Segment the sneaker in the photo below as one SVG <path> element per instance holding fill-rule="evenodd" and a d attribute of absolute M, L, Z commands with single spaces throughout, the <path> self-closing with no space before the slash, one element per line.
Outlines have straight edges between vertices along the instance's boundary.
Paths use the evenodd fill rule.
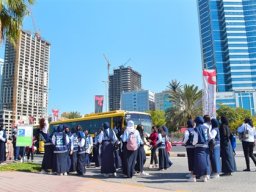
<path fill-rule="evenodd" d="M 44 170 L 41 170 L 40 173 L 41 174 L 45 174 L 48 173 Z"/>
<path fill-rule="evenodd" d="M 196 182 L 196 178 L 195 177 L 191 177 L 186 181 L 191 182 Z"/>
<path fill-rule="evenodd" d="M 211 178 L 214 179 L 219 178 L 219 174 L 215 173 L 211 175 Z"/>
<path fill-rule="evenodd" d="M 149 173 L 148 173 L 144 171 L 140 173 L 140 175 L 145 176 L 149 176 Z"/>
<path fill-rule="evenodd" d="M 66 171 L 64 174 L 64 176 L 67 176 L 68 175 Z"/>
<path fill-rule="evenodd" d="M 205 176 L 204 175 L 203 182 L 207 182 L 208 178 L 207 180 L 207 176 Z"/>
<path fill-rule="evenodd" d="M 107 174 L 103 174 L 104 177 L 109 177 L 109 175 Z"/>
<path fill-rule="evenodd" d="M 149 167 L 149 169 L 152 169 L 153 168 L 153 164 L 150 164 Z"/>
<path fill-rule="evenodd" d="M 191 178 L 192 176 L 192 174 L 190 173 L 185 176 L 187 178 Z"/>
<path fill-rule="evenodd" d="M 210 178 L 210 175 L 206 175 L 207 180 L 211 179 Z"/>
<path fill-rule="evenodd" d="M 117 177 L 117 173 L 115 171 L 113 174 L 114 177 Z"/>
<path fill-rule="evenodd" d="M 247 172 L 251 170 L 249 169 L 244 169 L 243 171 Z"/>

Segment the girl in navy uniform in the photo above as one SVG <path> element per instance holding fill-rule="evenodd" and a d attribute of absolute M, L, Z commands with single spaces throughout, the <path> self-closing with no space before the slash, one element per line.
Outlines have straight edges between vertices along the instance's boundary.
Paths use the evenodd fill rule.
<path fill-rule="evenodd" d="M 54 171 L 59 175 L 67 175 L 67 169 L 68 165 L 67 164 L 68 146 L 69 142 L 69 138 L 65 133 L 63 129 L 63 125 L 59 125 L 57 129 L 57 132 L 54 133 L 52 137 L 52 142 L 54 145 Z"/>
<path fill-rule="evenodd" d="M 196 125 L 196 126 L 193 139 L 193 145 L 195 145 L 194 162 L 194 167 L 193 176 L 191 179 L 191 181 L 196 182 L 196 177 L 200 178 L 205 182 L 206 182 L 210 174 L 210 170 L 209 149 L 208 145 L 209 137 L 209 128 L 203 125 L 204 121 L 205 120 L 201 117 L 196 117 L 195 121 Z"/>
<path fill-rule="evenodd" d="M 172 164 L 173 163 L 169 160 L 169 156 L 168 153 L 166 149 L 166 142 L 168 138 L 165 131 L 164 131 L 162 127 L 159 127 L 158 130 L 158 137 L 157 144 L 158 148 L 159 164 L 159 170 L 165 170 L 171 166 Z"/>
<path fill-rule="evenodd" d="M 142 125 L 138 125 L 137 128 L 138 131 L 140 135 L 141 139 L 143 143 L 143 144 L 140 145 L 138 149 L 137 160 L 135 167 L 135 170 L 142 175 L 146 176 L 149 175 L 149 174 L 144 171 L 144 165 L 146 161 L 146 156 L 144 148 L 145 141 L 144 138 L 144 129 Z"/>
<path fill-rule="evenodd" d="M 71 158 L 71 153 L 72 155 L 71 148 L 71 140 L 72 134 L 69 128 L 70 127 L 68 127 L 65 125 L 63 125 L 65 134 L 68 136 L 70 141 L 68 145 L 67 146 L 68 149 L 67 154 L 67 171 L 66 171 L 67 173 L 72 172 L 74 171 L 71 169 L 71 163 L 72 165 Z"/>
<path fill-rule="evenodd" d="M 54 147 L 51 141 L 51 138 L 48 132 L 48 125 L 44 118 L 42 118 L 41 120 L 40 118 L 39 125 L 40 130 L 39 135 L 40 139 L 38 140 L 44 141 L 44 154 L 41 167 L 41 173 L 45 173 L 50 171 L 48 170 L 53 170 L 53 153 Z M 53 130 L 53 132 L 55 131 L 57 130 Z"/>
<path fill-rule="evenodd" d="M 78 146 L 78 137 L 77 132 L 79 131 L 76 131 L 71 135 L 70 140 L 70 167 L 69 172 L 76 172 L 77 170 L 77 166 L 78 158 L 77 160 Z"/>
<path fill-rule="evenodd" d="M 222 116 L 221 117 L 221 123 L 219 131 L 220 131 L 220 142 L 221 154 L 222 166 L 222 170 L 223 174 L 220 176 L 231 176 L 231 173 L 235 171 L 236 171 L 236 166 L 232 148 L 230 141 L 230 131 L 228 125 L 228 121 L 226 117 Z"/>
<path fill-rule="evenodd" d="M 101 165 L 101 163 L 99 151 L 100 144 L 99 143 L 99 135 L 102 131 L 102 129 L 99 130 L 99 131 L 95 133 L 94 141 L 93 150 L 93 158 L 95 163 L 95 167 L 100 167 Z"/>
<path fill-rule="evenodd" d="M 128 121 L 126 129 L 123 134 L 122 139 L 125 148 L 126 148 L 124 152 L 125 154 L 126 159 L 124 159 L 125 167 L 126 170 L 124 171 L 127 177 L 130 178 L 134 175 L 135 169 L 135 165 L 137 158 L 138 149 L 140 145 L 143 145 L 143 141 L 142 141 L 139 133 L 138 130 L 135 129 L 134 122 L 130 120 L 131 121 Z"/>
<path fill-rule="evenodd" d="M 219 175 L 221 171 L 220 153 L 220 138 L 219 125 L 217 119 L 213 118 L 212 120 L 211 118 L 211 122 L 212 128 L 210 134 L 211 139 L 214 144 L 214 146 L 210 148 L 210 158 L 212 171 L 211 178 L 219 178 Z"/>
<path fill-rule="evenodd" d="M 99 140 L 98 140 L 101 145 L 101 173 L 104 174 L 105 177 L 107 177 L 111 174 L 113 174 L 115 177 L 116 175 L 116 170 L 114 158 L 114 145 L 117 141 L 117 139 L 116 135 L 112 129 L 110 127 L 108 122 L 105 122 L 103 125 L 104 131 L 99 134 Z"/>
<path fill-rule="evenodd" d="M 85 146 L 86 150 L 85 157 L 85 164 L 86 166 L 90 166 L 90 155 L 92 151 L 93 144 L 92 137 L 90 135 L 88 130 L 86 130 L 84 131 L 85 137 Z"/>
<path fill-rule="evenodd" d="M 186 176 L 191 178 L 189 179 L 193 181 L 194 181 L 193 177 L 194 161 L 195 146 L 193 145 L 194 129 L 194 123 L 191 119 L 187 121 L 187 129 L 184 134 L 184 138 L 183 143 L 185 144 L 186 148 L 187 155 L 188 161 L 188 168 L 190 172 L 191 173 Z"/>
<path fill-rule="evenodd" d="M 4 162 L 5 160 L 6 162 L 6 144 L 7 138 L 5 129 L 4 129 L 2 125 L 0 128 L 0 164 Z"/>
<path fill-rule="evenodd" d="M 78 143 L 77 160 L 77 171 L 78 175 L 85 175 L 86 171 L 85 166 L 85 136 L 83 132 L 81 131 L 79 131 L 75 134 L 77 134 Z"/>
<path fill-rule="evenodd" d="M 252 120 L 248 118 L 247 117 L 244 121 L 244 124 L 238 128 L 237 132 L 243 136 L 242 139 L 241 137 L 243 149 L 246 163 L 246 169 L 242 171 L 250 171 L 250 159 L 248 158 L 251 158 L 255 166 L 256 166 L 256 159 L 253 153 L 254 145 L 255 147 L 256 132 L 255 128 L 254 128 Z"/>

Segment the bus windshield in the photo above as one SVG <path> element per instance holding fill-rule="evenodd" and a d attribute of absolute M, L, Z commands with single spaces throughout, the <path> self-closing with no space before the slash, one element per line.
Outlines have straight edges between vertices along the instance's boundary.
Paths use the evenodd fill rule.
<path fill-rule="evenodd" d="M 151 133 L 152 125 L 152 121 L 150 116 L 145 114 L 129 113 L 127 113 L 125 119 L 126 117 L 126 121 L 132 120 L 132 122 L 133 120 L 135 125 L 139 125 L 139 124 L 143 125 L 145 133 L 151 134 L 149 133 Z"/>

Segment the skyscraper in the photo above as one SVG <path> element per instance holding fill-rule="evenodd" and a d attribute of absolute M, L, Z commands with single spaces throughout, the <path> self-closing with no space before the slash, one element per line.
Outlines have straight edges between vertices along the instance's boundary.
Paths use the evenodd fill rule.
<path fill-rule="evenodd" d="M 110 111 L 115 110 L 119 110 L 120 108 L 120 101 L 121 93 L 124 92 L 129 91 L 140 90 L 141 88 L 141 76 L 138 72 L 134 71 L 131 67 L 127 67 L 121 66 L 119 68 L 114 70 L 113 75 L 110 75 L 109 78 L 109 109 Z"/>
<path fill-rule="evenodd" d="M 2 100 L 2 109 L 0 117 L 0 121 L 8 127 L 11 125 L 6 125 L 4 119 L 6 112 L 13 117 L 10 118 L 16 122 L 16 123 L 20 121 L 28 121 L 32 116 L 37 124 L 40 118 L 47 115 L 48 95 L 48 77 L 50 49 L 50 43 L 41 38 L 37 35 L 34 35 L 26 31 L 21 31 L 17 46 L 15 47 L 7 41 L 5 49 L 5 60 L 3 69 L 2 90 L 1 96 Z"/>
<path fill-rule="evenodd" d="M 256 105 L 255 99 L 256 79 L 256 8 L 256 0 L 198 0 L 198 7 L 202 54 L 203 68 L 208 69 L 216 69 L 217 75 L 217 103 L 224 104 L 234 107 L 242 107 L 245 109 L 250 110 L 253 115 L 255 113 Z"/>

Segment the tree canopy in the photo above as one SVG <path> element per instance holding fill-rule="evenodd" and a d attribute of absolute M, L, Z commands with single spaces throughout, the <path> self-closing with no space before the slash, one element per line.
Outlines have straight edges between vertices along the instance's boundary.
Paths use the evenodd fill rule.
<path fill-rule="evenodd" d="M 33 4 L 35 0 L 0 0 L 0 44 L 5 38 L 5 37 L 13 44 L 15 45 L 16 41 L 18 40 L 20 31 L 24 17 L 29 14 L 28 7 L 28 6 Z"/>
<path fill-rule="evenodd" d="M 75 111 L 73 112 L 63 112 L 61 115 L 61 117 L 68 119 L 72 119 L 77 118 L 83 117 L 82 116 L 79 112 Z"/>

